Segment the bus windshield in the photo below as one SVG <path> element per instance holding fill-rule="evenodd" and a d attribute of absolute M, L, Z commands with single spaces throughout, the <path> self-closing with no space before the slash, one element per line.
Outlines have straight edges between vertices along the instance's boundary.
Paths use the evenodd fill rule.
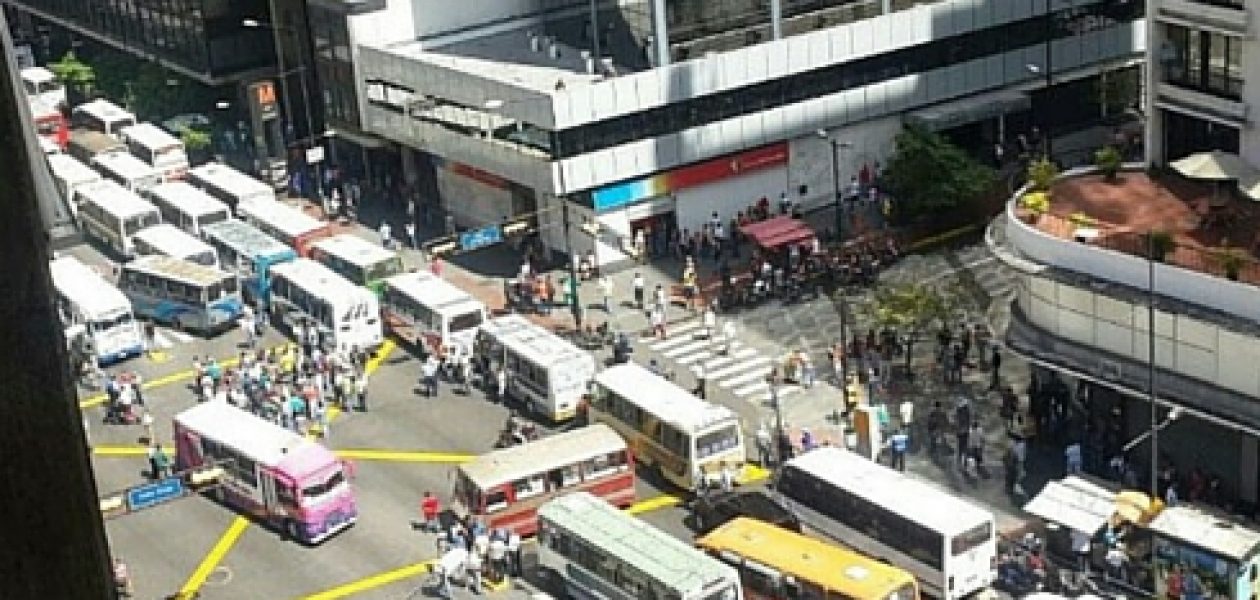
<path fill-rule="evenodd" d="M 697 459 L 703 459 L 737 447 L 740 442 L 737 424 L 732 423 L 718 429 L 698 436 L 697 441 Z"/>
<path fill-rule="evenodd" d="M 111 317 L 106 317 L 94 319 L 91 322 L 92 329 L 95 331 L 107 331 L 114 328 L 124 326 L 129 324 L 134 320 L 130 313 L 124 312 Z"/>
<path fill-rule="evenodd" d="M 216 300 L 237 292 L 237 282 L 235 278 L 228 277 L 221 280 L 210 286 L 208 290 L 208 298 L 211 300 Z"/>
<path fill-rule="evenodd" d="M 200 226 L 204 226 L 213 224 L 223 222 L 229 219 L 228 211 L 219 211 L 205 214 L 198 217 L 198 222 Z"/>
<path fill-rule="evenodd" d="M 951 543 L 951 550 L 953 555 L 957 556 L 988 542 L 993 538 L 992 523 L 983 523 L 961 534 L 953 536 Z"/>
<path fill-rule="evenodd" d="M 309 484 L 302 489 L 302 496 L 305 501 L 317 501 L 323 496 L 334 490 L 337 486 L 345 482 L 345 477 L 342 470 L 337 469 L 328 479 L 321 483 Z"/>
<path fill-rule="evenodd" d="M 457 315 L 451 318 L 449 322 L 449 330 L 451 334 L 475 328 L 481 325 L 483 321 L 481 311 L 473 311 L 471 312 Z"/>
<path fill-rule="evenodd" d="M 715 592 L 704 597 L 704 600 L 734 600 L 739 597 L 736 592 L 736 588 L 734 584 L 730 584 Z"/>

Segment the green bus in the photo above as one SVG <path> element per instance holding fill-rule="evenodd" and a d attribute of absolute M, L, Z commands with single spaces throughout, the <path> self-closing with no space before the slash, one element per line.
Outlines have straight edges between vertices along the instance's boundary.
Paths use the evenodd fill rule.
<path fill-rule="evenodd" d="M 368 288 L 380 297 L 383 292 L 385 279 L 403 272 L 404 267 L 400 256 L 395 252 L 351 234 L 340 234 L 314 242 L 311 248 L 311 258 L 324 265 L 357 285 Z"/>

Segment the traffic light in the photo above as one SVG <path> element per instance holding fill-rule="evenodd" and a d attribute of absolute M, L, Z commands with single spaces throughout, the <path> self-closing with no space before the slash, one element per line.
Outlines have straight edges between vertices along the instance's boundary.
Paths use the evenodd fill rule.
<path fill-rule="evenodd" d="M 225 475 L 224 468 L 217 466 L 209 466 L 190 471 L 186 476 L 189 486 L 193 488 L 201 488 L 219 484 Z"/>

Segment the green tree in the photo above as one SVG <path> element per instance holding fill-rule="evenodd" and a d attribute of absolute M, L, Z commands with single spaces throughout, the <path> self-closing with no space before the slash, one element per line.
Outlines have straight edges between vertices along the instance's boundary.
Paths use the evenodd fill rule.
<path fill-rule="evenodd" d="M 1056 164 L 1047 158 L 1043 157 L 1030 162 L 1027 168 L 1027 177 L 1034 191 L 1049 191 L 1051 185 L 1059 174 L 1059 170 Z"/>
<path fill-rule="evenodd" d="M 883 173 L 896 199 L 900 217 L 909 218 L 936 215 L 974 203 L 991 191 L 997 179 L 994 170 L 978 162 L 940 135 L 916 124 L 909 124 L 896 136 L 896 150 Z"/>
<path fill-rule="evenodd" d="M 66 88 L 72 103 L 77 103 L 90 97 L 96 82 L 96 72 L 94 68 L 80 60 L 73 51 L 68 51 L 58 61 L 48 65 L 49 69 Z"/>
<path fill-rule="evenodd" d="M 183 127 L 180 131 L 180 138 L 184 145 L 190 161 L 194 165 L 200 164 L 208 160 L 210 148 L 212 144 L 211 134 L 209 132 L 200 130 L 190 127 Z"/>
<path fill-rule="evenodd" d="M 908 377 L 912 374 L 911 361 L 914 344 L 936 325 L 946 322 L 959 305 L 957 291 L 946 290 L 922 283 L 894 283 L 876 288 L 872 304 L 868 305 L 870 319 L 881 329 L 890 328 L 898 332 L 906 338 L 905 359 L 905 371 Z"/>

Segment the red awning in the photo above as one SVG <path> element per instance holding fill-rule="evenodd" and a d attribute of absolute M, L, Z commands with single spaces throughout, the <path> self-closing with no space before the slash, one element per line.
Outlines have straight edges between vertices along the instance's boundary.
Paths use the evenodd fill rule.
<path fill-rule="evenodd" d="M 741 232 L 762 248 L 773 249 L 792 244 L 798 244 L 811 241 L 815 235 L 811 227 L 802 221 L 786 216 L 779 216 L 764 221 L 756 222 L 741 227 Z"/>

